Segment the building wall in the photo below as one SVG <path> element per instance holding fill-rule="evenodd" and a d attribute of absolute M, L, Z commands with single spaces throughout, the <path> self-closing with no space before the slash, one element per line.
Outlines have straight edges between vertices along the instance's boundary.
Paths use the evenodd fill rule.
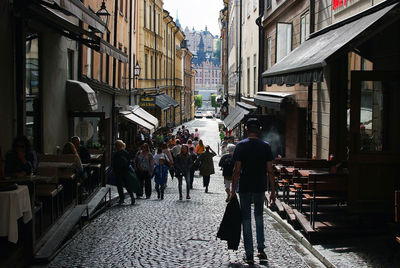
<path fill-rule="evenodd" d="M 221 66 L 219 65 L 215 65 L 211 62 L 209 61 L 205 61 L 207 62 L 202 62 L 201 65 L 195 65 L 194 68 L 196 71 L 195 81 L 195 85 L 196 89 L 203 88 L 217 88 L 221 86 Z"/>
<path fill-rule="evenodd" d="M 242 0 L 243 8 L 242 34 L 242 73 L 241 92 L 242 96 L 251 97 L 257 92 L 258 82 L 258 52 L 259 46 L 258 39 L 258 27 L 255 22 L 258 16 L 258 0 Z"/>
<path fill-rule="evenodd" d="M 16 106 L 15 85 L 13 79 L 13 75 L 10 75 L 10 70 L 14 70 L 14 62 L 13 53 L 3 53 L 0 68 L 0 79 L 2 84 L 0 92 L 1 96 L 0 101 L 0 114 L 2 129 L 0 132 L 0 145 L 3 157 L 7 151 L 11 149 L 12 141 L 16 134 Z M 12 30 L 14 25 L 10 8 L 8 1 L 0 1 L 0 34 L 3 40 L 0 44 L 0 50 L 4 52 L 9 51 L 13 51 L 15 45 L 13 41 L 14 36 Z"/>

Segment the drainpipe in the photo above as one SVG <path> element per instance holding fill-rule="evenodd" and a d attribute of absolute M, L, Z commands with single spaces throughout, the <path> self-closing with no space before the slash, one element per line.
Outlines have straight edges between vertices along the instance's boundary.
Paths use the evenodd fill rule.
<path fill-rule="evenodd" d="M 157 54 L 157 42 L 156 25 L 156 4 L 154 0 L 153 9 L 153 21 L 154 39 L 155 46 L 154 51 L 154 57 L 155 65 L 154 63 L 155 70 L 154 75 L 154 87 L 157 88 Z"/>
<path fill-rule="evenodd" d="M 241 98 L 241 83 L 242 69 L 241 71 L 242 65 L 241 67 L 242 61 L 242 18 L 242 11 L 243 13 L 242 6 L 242 0 L 240 0 L 239 3 L 240 3 L 239 12 L 239 17 L 240 15 L 239 22 L 239 26 L 238 31 L 239 29 L 239 53 L 237 66 L 238 66 L 237 72 L 239 77 L 238 82 L 237 91 L 236 102 L 240 102 Z"/>
<path fill-rule="evenodd" d="M 112 142 L 116 141 L 115 140 L 116 132 L 116 125 L 115 127 L 116 121 L 116 116 L 115 101 L 116 93 L 115 95 L 116 81 L 116 60 L 117 59 L 113 58 L 113 81 L 112 86 L 113 84 L 114 91 L 112 95 L 112 109 L 111 114 L 112 138 Z M 120 1 L 115 1 L 114 18 L 114 47 L 117 47 L 117 26 L 118 26 L 117 22 L 118 14 L 117 15 L 118 9 L 118 2 Z"/>
<path fill-rule="evenodd" d="M 174 53 L 173 68 L 174 72 L 173 79 L 173 97 L 175 101 L 176 95 L 176 70 L 175 72 L 176 64 L 176 55 L 175 51 L 176 41 L 176 34 L 179 30 L 180 29 L 176 26 L 174 26 L 178 29 L 175 31 L 174 32 L 174 42 L 173 49 Z M 173 124 L 175 127 L 176 117 L 176 107 L 173 107 L 173 120 L 174 120 Z"/>
<path fill-rule="evenodd" d="M 313 83 L 311 83 L 308 87 L 307 111 L 307 136 L 306 157 L 308 158 L 312 158 L 312 113 L 313 93 Z M 312 34 L 315 30 L 315 4 L 314 0 L 310 0 L 310 34 Z"/>
<path fill-rule="evenodd" d="M 263 63 L 264 57 L 264 30 L 262 20 L 264 14 L 265 6 L 265 1 L 263 0 L 259 0 L 259 16 L 256 20 L 256 24 L 258 25 L 259 39 L 259 43 L 258 64 L 258 92 L 259 92 L 263 91 L 262 76 L 263 71 L 264 67 L 264 61 Z"/>
<path fill-rule="evenodd" d="M 132 4 L 135 2 L 131 1 L 130 3 L 129 18 L 129 57 L 128 68 L 129 72 L 128 77 L 129 83 L 128 81 L 129 93 L 129 106 L 131 106 L 131 102 L 132 84 L 131 79 L 132 81 L 132 69 L 131 71 L 132 65 L 132 33 L 133 35 L 132 29 L 133 25 L 132 24 Z"/>

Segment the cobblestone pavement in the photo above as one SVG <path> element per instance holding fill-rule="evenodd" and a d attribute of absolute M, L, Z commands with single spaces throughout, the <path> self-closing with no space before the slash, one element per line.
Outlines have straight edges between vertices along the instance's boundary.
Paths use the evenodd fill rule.
<path fill-rule="evenodd" d="M 194 189 L 191 193 L 192 200 L 178 201 L 177 179 L 169 180 L 164 200 L 158 200 L 154 192 L 150 200 L 139 199 L 134 206 L 129 205 L 115 206 L 106 211 L 93 221 L 67 245 L 49 265 L 49 267 L 194 267 L 247 267 L 241 260 L 244 251 L 242 242 L 238 251 L 228 251 L 226 243 L 215 238 L 225 207 L 225 195 L 221 171 L 216 167 L 217 174 L 212 176 L 209 193 L 204 193 L 200 176 L 195 176 Z M 266 241 L 266 252 L 269 257 L 269 261 L 261 265 L 256 265 L 251 267 L 323 267 L 321 263 L 317 260 L 293 238 L 272 218 L 265 216 Z M 190 124 L 190 127 L 202 126 L 199 130 L 207 145 L 209 140 L 215 143 L 216 131 L 216 121 L 207 122 L 203 119 Z M 220 157 L 215 157 L 215 166 Z"/>

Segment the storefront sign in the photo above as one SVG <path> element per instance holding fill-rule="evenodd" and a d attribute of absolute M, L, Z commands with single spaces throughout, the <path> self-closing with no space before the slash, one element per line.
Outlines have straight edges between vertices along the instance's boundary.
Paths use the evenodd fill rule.
<path fill-rule="evenodd" d="M 155 107 L 156 105 L 155 101 L 155 97 L 151 96 L 140 96 L 140 101 L 139 103 L 140 107 Z"/>
<path fill-rule="evenodd" d="M 333 0 L 332 5 L 332 9 L 335 11 L 340 11 L 360 1 L 361 0 Z"/>

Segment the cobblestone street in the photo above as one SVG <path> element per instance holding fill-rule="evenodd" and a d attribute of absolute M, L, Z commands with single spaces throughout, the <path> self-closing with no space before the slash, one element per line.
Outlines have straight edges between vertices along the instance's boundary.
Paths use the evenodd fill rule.
<path fill-rule="evenodd" d="M 235 252 L 227 250 L 226 242 L 215 239 L 216 235 L 225 207 L 225 195 L 221 171 L 216 167 L 220 157 L 215 157 L 214 160 L 217 174 L 212 176 L 209 193 L 205 193 L 202 184 L 202 179 L 196 173 L 193 192 L 191 192 L 191 200 L 178 201 L 177 179 L 169 180 L 164 201 L 158 200 L 154 191 L 150 200 L 139 199 L 134 206 L 129 205 L 128 199 L 124 206 L 114 206 L 102 214 L 93 221 L 67 245 L 49 265 L 49 267 L 196 267 L 240 267 L 245 266 L 241 259 L 243 255 L 243 244 L 241 243 L 239 250 Z M 293 238 L 274 220 L 266 215 L 265 221 L 266 237 L 266 250 L 269 260 L 263 267 L 322 267 L 321 263 L 316 259 Z M 203 119 L 193 121 L 189 128 L 198 127 L 203 139 L 215 149 L 217 138 L 217 125 L 216 121 Z"/>

